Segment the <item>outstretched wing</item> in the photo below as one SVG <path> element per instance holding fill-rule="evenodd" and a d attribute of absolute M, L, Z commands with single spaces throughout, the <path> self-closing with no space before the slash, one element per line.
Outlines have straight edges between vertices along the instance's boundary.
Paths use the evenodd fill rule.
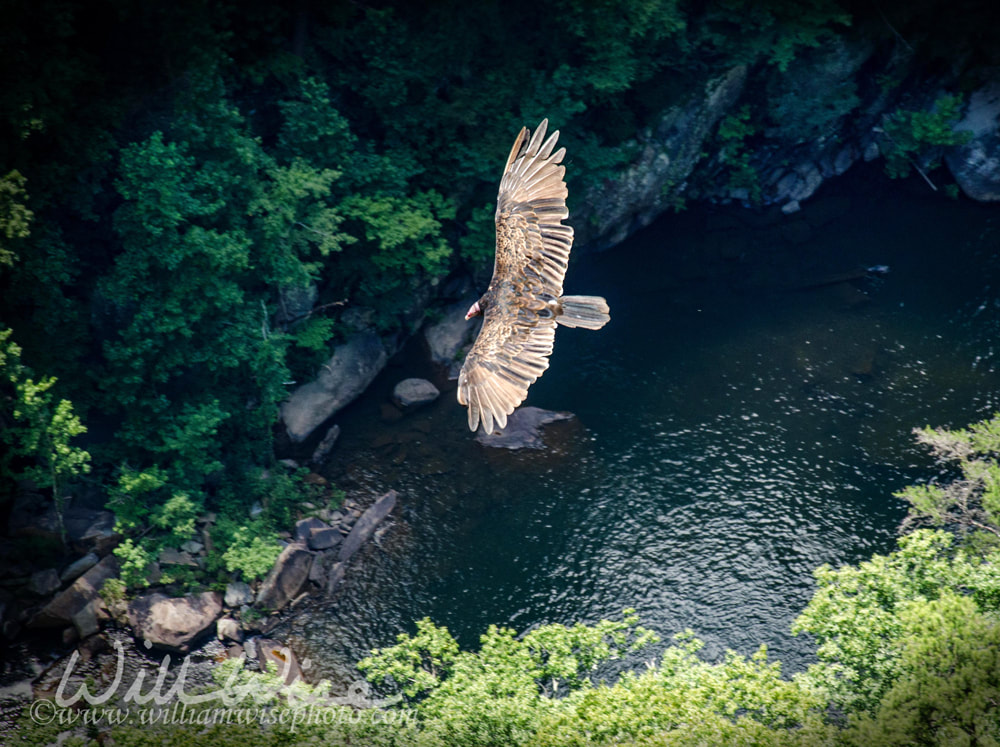
<path fill-rule="evenodd" d="M 496 253 L 493 277 L 488 290 L 483 327 L 461 370 L 457 394 L 460 404 L 467 405 L 470 430 L 476 430 L 481 419 L 486 433 L 506 426 L 507 417 L 525 399 L 528 387 L 545 371 L 552 350 L 556 324 L 552 302 L 560 296 L 573 238 L 573 229 L 560 222 L 569 216 L 566 204 L 565 166 L 560 165 L 566 149 L 553 150 L 558 138 L 558 130 L 546 138 L 547 120 L 542 121 L 532 137 L 524 127 L 514 143 L 501 180 L 496 217 Z"/>

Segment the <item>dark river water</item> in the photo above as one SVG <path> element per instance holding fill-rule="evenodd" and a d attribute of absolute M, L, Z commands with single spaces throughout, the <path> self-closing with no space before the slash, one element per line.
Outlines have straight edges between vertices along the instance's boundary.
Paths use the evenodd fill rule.
<path fill-rule="evenodd" d="M 873 170 L 854 170 L 791 217 L 737 208 L 696 208 L 663 218 L 609 253 L 581 256 L 568 269 L 566 292 L 605 294 L 613 321 L 601 332 L 559 329 L 551 366 L 530 392 L 527 404 L 575 413 L 576 420 L 549 426 L 547 451 L 520 453 L 488 449 L 473 440 L 451 385 L 413 350 L 392 363 L 367 394 L 338 419 L 344 432 L 326 472 L 350 494 L 369 497 L 394 487 L 401 495 L 389 531 L 354 560 L 342 585 L 329 600 L 313 602 L 280 632 L 312 665 L 307 674 L 345 683 L 358 678 L 352 664 L 426 616 L 448 627 L 466 648 L 492 623 L 523 630 L 549 622 L 597 621 L 632 606 L 664 640 L 688 627 L 707 643 L 704 655 L 715 660 L 727 647 L 748 655 L 763 642 L 790 673 L 812 662 L 813 642 L 788 630 L 814 591 L 812 570 L 821 563 L 848 564 L 891 549 L 905 508 L 892 493 L 939 471 L 909 433 L 917 425 L 965 425 L 1000 410 L 1000 264 L 1000 210 L 931 194 L 923 183 L 889 183 Z M 378 413 L 395 383 L 412 375 L 432 377 L 447 390 L 435 404 L 391 424 Z M 888 265 L 884 276 L 860 271 L 873 265 Z"/>

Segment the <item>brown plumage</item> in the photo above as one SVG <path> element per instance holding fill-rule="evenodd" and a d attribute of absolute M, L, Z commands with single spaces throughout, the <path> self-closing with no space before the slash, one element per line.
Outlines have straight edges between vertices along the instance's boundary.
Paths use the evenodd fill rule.
<path fill-rule="evenodd" d="M 485 433 L 506 427 L 507 417 L 524 400 L 529 386 L 548 368 L 557 324 L 598 330 L 610 319 L 605 299 L 593 296 L 562 296 L 562 287 L 573 239 L 573 228 L 562 223 L 568 216 L 566 201 L 565 166 L 560 165 L 566 149 L 553 152 L 559 134 L 556 130 L 546 139 L 547 120 L 541 122 L 533 135 L 523 127 L 512 148 L 500 184 L 496 216 L 496 250 L 493 277 L 485 294 L 468 310 L 467 319 L 480 313 L 484 315 L 483 327 L 460 372 L 457 393 L 458 401 L 468 407 L 469 428 L 475 432 L 481 420 Z"/>

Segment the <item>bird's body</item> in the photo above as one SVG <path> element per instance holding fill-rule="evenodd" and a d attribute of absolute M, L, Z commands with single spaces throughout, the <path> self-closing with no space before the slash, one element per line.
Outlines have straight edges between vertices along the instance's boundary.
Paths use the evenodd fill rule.
<path fill-rule="evenodd" d="M 486 293 L 469 309 L 466 319 L 483 313 L 484 325 L 459 374 L 458 401 L 468 407 L 469 428 L 475 431 L 481 421 L 486 434 L 506 426 L 507 417 L 525 399 L 528 387 L 547 369 L 557 324 L 598 330 L 610 319 L 605 299 L 594 296 L 562 296 L 562 287 L 573 239 L 573 228 L 561 223 L 568 215 L 566 204 L 565 166 L 560 165 L 566 149 L 552 152 L 558 137 L 558 130 L 545 139 L 547 120 L 542 120 L 533 136 L 523 127 L 514 144 L 501 180 L 496 215 L 496 253 L 493 277 Z"/>

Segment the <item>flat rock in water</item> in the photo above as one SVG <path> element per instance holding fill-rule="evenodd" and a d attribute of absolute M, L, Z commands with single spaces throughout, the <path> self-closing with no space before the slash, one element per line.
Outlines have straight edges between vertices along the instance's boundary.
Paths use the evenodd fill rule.
<path fill-rule="evenodd" d="M 255 603 L 257 607 L 273 611 L 280 610 L 299 594 L 308 577 L 313 559 L 312 555 L 301 542 L 295 542 L 285 547 L 262 584 Z"/>
<path fill-rule="evenodd" d="M 397 405 L 405 409 L 416 407 L 432 402 L 439 397 L 440 392 L 434 384 L 424 379 L 418 378 L 408 378 L 398 383 L 394 389 L 392 399 Z"/>
<path fill-rule="evenodd" d="M 211 628 L 222 611 L 222 598 L 218 592 L 205 592 L 174 599 L 158 592 L 134 598 L 128 606 L 128 616 L 136 638 L 146 641 L 155 646 L 182 653 L 189 651 L 193 643 Z"/>
<path fill-rule="evenodd" d="M 527 448 L 536 449 L 545 449 L 545 444 L 541 435 L 541 428 L 548 424 L 573 419 L 573 413 L 548 411 L 537 407 L 528 406 L 517 409 L 509 416 L 506 428 L 489 436 L 481 430 L 477 433 L 476 440 L 483 445 L 496 448 L 519 449 Z"/>
<path fill-rule="evenodd" d="M 353 556 L 357 551 L 373 534 L 377 526 L 388 514 L 396 504 L 397 494 L 395 490 L 390 490 L 380 498 L 358 518 L 350 533 L 344 540 L 338 555 L 338 562 L 345 562 Z"/>
<path fill-rule="evenodd" d="M 339 425 L 335 424 L 328 429 L 322 441 L 318 444 L 311 457 L 312 464 L 320 464 L 328 455 L 333 448 L 340 435 L 341 430 Z"/>

